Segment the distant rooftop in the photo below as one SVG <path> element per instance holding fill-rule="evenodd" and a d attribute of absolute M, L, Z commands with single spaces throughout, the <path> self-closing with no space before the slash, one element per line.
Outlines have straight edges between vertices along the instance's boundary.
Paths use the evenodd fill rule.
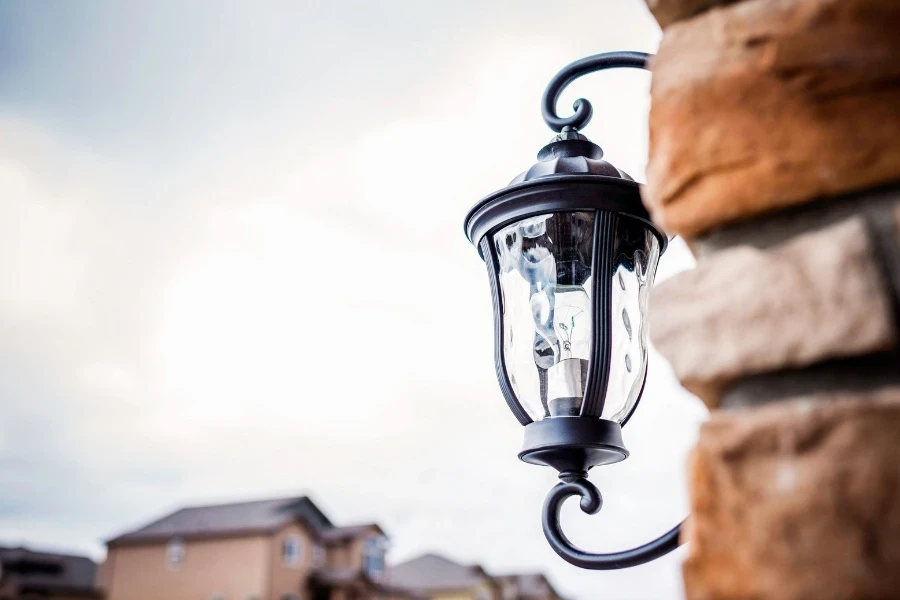
<path fill-rule="evenodd" d="M 291 523 L 300 521 L 305 523 L 318 538 L 327 543 L 337 543 L 363 536 L 374 531 L 383 536 L 383 530 L 375 523 L 336 527 L 318 507 L 306 496 L 191 507 L 181 509 L 139 528 L 116 537 L 108 541 L 109 545 L 152 542 L 179 537 L 184 538 L 217 537 L 274 532 Z"/>
<path fill-rule="evenodd" d="M 451 590 L 470 589 L 490 578 L 481 567 L 476 565 L 468 566 L 459 564 L 445 557 L 435 554 L 428 554 L 394 566 L 391 570 L 390 580 L 392 585 L 417 591 L 436 590 Z"/>
<path fill-rule="evenodd" d="M 86 557 L 31 550 L 23 547 L 0 547 L 0 570 L 6 583 L 11 583 L 20 594 L 33 593 L 37 595 L 53 592 L 69 592 L 93 598 L 97 593 L 95 586 L 96 564 Z"/>
<path fill-rule="evenodd" d="M 295 497 L 183 508 L 142 527 L 109 540 L 110 545 L 134 542 L 151 541 L 176 537 L 198 537 L 232 535 L 274 531 L 292 522 L 303 520 L 319 534 L 336 528 L 308 496 Z"/>
<path fill-rule="evenodd" d="M 462 565 L 439 554 L 427 554 L 392 567 L 390 580 L 392 585 L 423 594 L 461 590 L 470 590 L 484 583 L 489 583 L 499 586 L 502 591 L 519 600 L 546 600 L 550 598 L 562 598 L 545 576 L 540 572 L 507 574 L 496 576 L 491 575 L 478 565 Z"/>

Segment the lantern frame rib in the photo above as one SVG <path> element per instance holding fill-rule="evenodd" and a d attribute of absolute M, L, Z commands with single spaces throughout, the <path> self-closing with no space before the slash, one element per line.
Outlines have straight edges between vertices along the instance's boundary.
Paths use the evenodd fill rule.
<path fill-rule="evenodd" d="M 499 268 L 496 253 L 491 250 L 489 236 L 484 236 L 480 241 L 481 252 L 485 259 L 489 277 L 494 314 L 495 332 L 495 347 L 495 368 L 501 392 L 509 407 L 521 425 L 526 426 L 533 422 L 519 401 L 512 387 L 506 367 L 503 338 L 504 332 L 504 315 L 499 276 Z"/>
<path fill-rule="evenodd" d="M 580 415 L 599 417 L 602 412 L 608 388 L 611 358 L 611 307 L 612 295 L 614 236 L 619 215 L 610 211 L 597 211 L 595 215 L 591 274 L 596 317 L 593 322 L 592 342 L 597 347 L 591 350 L 591 358 Z"/>

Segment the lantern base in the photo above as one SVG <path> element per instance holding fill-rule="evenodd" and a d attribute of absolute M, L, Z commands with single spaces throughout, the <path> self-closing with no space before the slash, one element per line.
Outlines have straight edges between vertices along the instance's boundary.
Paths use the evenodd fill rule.
<path fill-rule="evenodd" d="M 525 438 L 523 447 L 518 456 L 522 461 L 530 464 L 550 466 L 562 473 L 585 473 L 594 466 L 620 462 L 629 456 L 622 439 L 620 425 L 616 422 L 595 417 L 552 417 L 528 424 L 525 428 Z"/>

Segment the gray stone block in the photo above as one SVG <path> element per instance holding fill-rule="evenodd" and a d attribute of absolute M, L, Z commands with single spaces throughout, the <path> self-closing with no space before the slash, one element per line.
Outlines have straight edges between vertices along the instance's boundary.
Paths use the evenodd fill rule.
<path fill-rule="evenodd" d="M 886 351 L 896 346 L 898 337 L 894 298 L 871 229 L 863 217 L 853 217 L 820 229 L 805 232 L 782 243 L 763 247 L 746 244 L 734 245 L 713 253 L 701 253 L 696 267 L 661 284 L 651 292 L 651 336 L 657 348 L 670 362 L 683 385 L 715 408 L 724 393 L 739 377 L 806 367 L 827 360 Z"/>

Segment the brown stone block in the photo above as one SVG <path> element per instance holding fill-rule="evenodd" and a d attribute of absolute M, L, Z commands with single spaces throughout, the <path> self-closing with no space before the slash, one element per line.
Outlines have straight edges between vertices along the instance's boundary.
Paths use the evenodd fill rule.
<path fill-rule="evenodd" d="M 725 224 L 773 210 L 900 179 L 900 3 L 895 0 L 748 0 L 710 11 L 668 27 L 653 64 L 652 103 L 650 118 L 650 154 L 644 198 L 655 218 L 666 229 L 690 237 Z"/>
<path fill-rule="evenodd" d="M 683 535 L 690 551 L 682 568 L 688 600 L 876 600 L 900 599 L 900 388 L 891 388 L 865 396 L 808 398 L 770 405 L 758 410 L 718 412 L 704 425 L 689 464 L 692 517 Z"/>
<path fill-rule="evenodd" d="M 717 407 L 722 391 L 738 377 L 784 369 L 804 367 L 828 359 L 868 354 L 896 347 L 898 336 L 889 284 L 885 280 L 869 228 L 861 218 L 851 218 L 765 249 L 740 245 L 699 257 L 696 267 L 662 283 L 651 292 L 650 326 L 652 339 L 658 350 L 671 364 L 681 383 L 712 407 Z"/>
<path fill-rule="evenodd" d="M 664 28 L 673 23 L 696 15 L 715 6 L 729 4 L 737 0 L 645 0 L 649 9 L 661 27 Z"/>

